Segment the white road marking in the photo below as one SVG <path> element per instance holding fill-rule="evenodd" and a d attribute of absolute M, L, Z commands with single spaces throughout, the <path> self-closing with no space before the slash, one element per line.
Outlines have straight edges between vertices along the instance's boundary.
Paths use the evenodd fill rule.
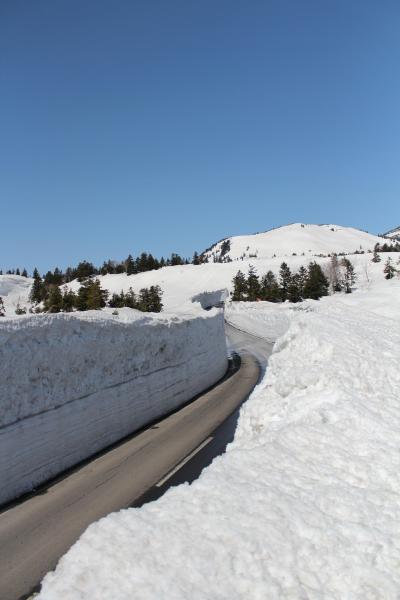
<path fill-rule="evenodd" d="M 177 472 L 194 456 L 208 444 L 213 439 L 212 435 L 205 440 L 196 448 L 188 455 L 160 480 L 156 483 L 156 487 L 160 487 L 167 481 Z"/>

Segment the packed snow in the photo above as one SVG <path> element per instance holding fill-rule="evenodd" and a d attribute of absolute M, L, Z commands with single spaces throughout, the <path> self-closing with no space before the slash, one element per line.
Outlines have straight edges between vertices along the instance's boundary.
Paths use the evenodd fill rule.
<path fill-rule="evenodd" d="M 352 254 L 358 251 L 372 251 L 376 243 L 382 243 L 382 238 L 354 228 L 335 225 L 318 225 L 296 223 L 252 235 L 236 236 L 220 241 L 205 253 L 210 260 L 222 258 L 223 259 L 239 260 L 243 258 L 256 258 L 289 257 L 294 253 L 303 255 L 308 258 L 320 254 L 343 253 Z"/>
<path fill-rule="evenodd" d="M 195 304 L 189 314 L 146 314 L 127 308 L 115 315 L 110 311 L 28 316 L 24 318 L 2 318 L 0 328 L 0 399 L 0 503 L 9 500 L 157 418 L 176 408 L 219 379 L 227 368 L 227 356 L 222 312 L 216 309 L 207 313 Z"/>
<path fill-rule="evenodd" d="M 121 510 L 91 525 L 59 563 L 56 570 L 45 577 L 39 600 L 114 600 L 167 598 L 177 600 L 213 598 L 224 599 L 375 599 L 398 600 L 400 592 L 400 444 L 400 279 L 383 280 L 382 264 L 358 263 L 359 289 L 351 295 L 340 294 L 295 305 L 271 305 L 264 303 L 241 303 L 227 308 L 227 317 L 234 325 L 270 339 L 279 336 L 265 377 L 242 409 L 234 442 L 193 484 L 170 489 L 162 498 L 139 509 Z"/>

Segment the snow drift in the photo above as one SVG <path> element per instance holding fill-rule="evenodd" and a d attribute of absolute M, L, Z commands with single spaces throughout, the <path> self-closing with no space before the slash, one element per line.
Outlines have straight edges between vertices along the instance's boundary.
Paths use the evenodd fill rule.
<path fill-rule="evenodd" d="M 1 483 L 0 502 L 7 501 L 177 407 L 219 379 L 225 371 L 227 364 L 223 316 L 220 311 L 194 311 L 187 315 L 146 315 L 130 309 L 122 309 L 118 316 L 105 312 L 94 312 L 36 316 L 19 319 L 3 319 L 0 328 L 0 476 Z"/>
<path fill-rule="evenodd" d="M 137 509 L 122 510 L 90 526 L 44 581 L 39 600 L 139 599 L 152 600 L 158 598 L 191 599 L 332 599 L 336 598 L 397 600 L 400 593 L 400 485 L 399 481 L 400 379 L 400 281 L 381 283 L 379 290 L 327 298 L 320 302 L 308 301 L 296 310 L 288 306 L 285 316 L 281 307 L 276 321 L 287 319 L 288 331 L 278 340 L 265 378 L 242 409 L 234 443 L 191 486 L 183 485 L 171 490 L 159 500 Z M 261 306 L 243 304 L 232 315 L 240 325 L 239 311 L 252 312 L 241 323 L 252 322 L 254 329 L 257 310 L 260 316 L 259 334 L 266 330 Z M 379 295 L 379 304 L 373 312 L 369 298 Z"/>

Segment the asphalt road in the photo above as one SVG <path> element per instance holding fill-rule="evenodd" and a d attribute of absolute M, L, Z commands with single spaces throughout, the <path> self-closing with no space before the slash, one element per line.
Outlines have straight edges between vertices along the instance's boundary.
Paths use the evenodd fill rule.
<path fill-rule="evenodd" d="M 125 440 L 28 497 L 0 511 L 0 600 L 20 600 L 29 596 L 47 572 L 55 568 L 58 560 L 76 540 L 90 523 L 113 511 L 130 506 L 138 506 L 159 496 L 168 488 L 184 481 L 192 481 L 213 458 L 224 451 L 227 443 L 233 439 L 240 406 L 260 378 L 260 359 L 264 367 L 272 346 L 227 326 L 227 335 L 230 345 L 238 349 L 242 358 L 240 368 L 213 388 L 170 416 Z M 251 348 L 259 360 L 247 352 Z"/>

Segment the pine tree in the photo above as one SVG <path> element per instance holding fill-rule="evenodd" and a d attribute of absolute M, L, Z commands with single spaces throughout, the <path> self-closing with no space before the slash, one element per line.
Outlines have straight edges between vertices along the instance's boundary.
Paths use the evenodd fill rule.
<path fill-rule="evenodd" d="M 34 279 L 30 293 L 30 301 L 36 304 L 40 303 L 43 299 L 45 294 L 45 290 L 44 285 L 37 268 L 35 268 L 33 274 L 33 279 Z"/>
<path fill-rule="evenodd" d="M 298 275 L 298 279 L 299 291 L 302 298 L 304 299 L 304 289 L 307 279 L 308 275 L 307 270 L 303 265 L 299 268 Z"/>
<path fill-rule="evenodd" d="M 256 301 L 260 296 L 260 287 L 259 278 L 254 267 L 250 264 L 249 268 L 247 280 L 247 301 Z"/>
<path fill-rule="evenodd" d="M 131 254 L 129 254 L 125 262 L 127 275 L 129 276 L 136 273 L 136 267 L 135 263 Z"/>
<path fill-rule="evenodd" d="M 239 270 L 235 277 L 233 279 L 233 286 L 234 288 L 232 294 L 232 301 L 242 301 L 246 300 L 247 294 L 247 283 L 245 275 Z"/>
<path fill-rule="evenodd" d="M 288 289 L 291 282 L 291 273 L 290 269 L 287 264 L 288 263 L 283 262 L 280 267 L 279 275 L 280 289 L 282 302 L 286 300 L 288 295 Z"/>
<path fill-rule="evenodd" d="M 91 280 L 88 286 L 87 298 L 86 302 L 87 310 L 98 310 L 102 308 L 106 305 L 106 301 L 108 296 L 108 291 L 101 288 L 100 281 L 97 279 Z"/>
<path fill-rule="evenodd" d="M 317 300 L 323 296 L 328 295 L 329 283 L 327 279 L 323 273 L 321 268 L 319 264 L 314 262 L 309 264 L 308 270 L 308 274 L 306 282 L 304 288 L 304 298 L 309 298 Z"/>
<path fill-rule="evenodd" d="M 379 254 L 378 255 L 379 248 L 379 244 L 376 244 L 374 248 L 372 262 L 377 263 L 381 261 L 381 258 Z"/>
<path fill-rule="evenodd" d="M 340 262 L 341 267 L 343 267 L 344 271 L 342 278 L 342 282 L 344 289 L 346 293 L 351 293 L 356 280 L 356 276 L 354 267 L 350 261 L 344 257 Z"/>
<path fill-rule="evenodd" d="M 200 259 L 198 253 L 195 251 L 193 255 L 192 262 L 193 265 L 199 265 L 200 263 Z"/>
<path fill-rule="evenodd" d="M 48 295 L 44 303 L 46 311 L 52 313 L 57 313 L 61 311 L 63 307 L 63 297 L 59 287 L 53 284 L 49 288 Z"/>
<path fill-rule="evenodd" d="M 303 298 L 302 299 L 301 280 L 301 276 L 297 273 L 292 275 L 290 283 L 288 287 L 287 298 L 290 302 L 295 303 L 300 302 Z"/>
<path fill-rule="evenodd" d="M 148 311 L 157 313 L 161 312 L 163 305 L 161 301 L 162 292 L 160 286 L 156 285 L 157 286 L 151 286 L 148 292 Z"/>
<path fill-rule="evenodd" d="M 260 287 L 260 294 L 262 299 L 266 301 L 273 302 L 280 302 L 281 298 L 280 293 L 280 289 L 274 273 L 270 269 L 267 274 L 262 277 Z"/>
<path fill-rule="evenodd" d="M 390 257 L 389 256 L 385 264 L 385 266 L 383 271 L 385 274 L 385 279 L 389 280 L 393 278 L 396 272 L 396 268 L 393 266 L 392 261 Z"/>
<path fill-rule="evenodd" d="M 3 299 L 0 295 L 0 317 L 5 317 L 5 308 Z"/>
<path fill-rule="evenodd" d="M 77 297 L 75 293 L 66 286 L 63 287 L 62 300 L 62 310 L 65 312 L 72 312 L 77 303 Z"/>
<path fill-rule="evenodd" d="M 25 277 L 26 279 L 28 276 L 28 274 L 26 269 L 24 268 L 21 274 L 21 276 Z"/>
<path fill-rule="evenodd" d="M 138 308 L 140 310 L 144 312 L 148 312 L 149 310 L 150 301 L 149 294 L 149 290 L 146 288 L 142 288 L 139 293 Z"/>
<path fill-rule="evenodd" d="M 20 275 L 20 270 L 21 269 L 17 268 L 15 273 L 16 275 Z"/>
<path fill-rule="evenodd" d="M 130 307 L 128 308 L 136 309 L 138 306 L 138 300 L 132 288 L 133 287 L 130 287 L 127 293 L 126 293 L 123 306 Z"/>

